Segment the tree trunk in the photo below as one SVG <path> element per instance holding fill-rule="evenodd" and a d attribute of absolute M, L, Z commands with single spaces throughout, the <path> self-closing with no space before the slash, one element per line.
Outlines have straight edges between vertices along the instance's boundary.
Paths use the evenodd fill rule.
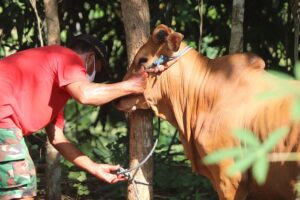
<path fill-rule="evenodd" d="M 244 8 L 245 0 L 233 0 L 232 19 L 231 36 L 229 48 L 229 53 L 243 52 L 243 30 L 244 12 Z"/>
<path fill-rule="evenodd" d="M 292 12 L 294 23 L 294 64 L 296 64 L 297 63 L 299 58 L 298 57 L 299 36 L 299 32 L 300 14 L 300 4 L 299 0 L 293 0 L 292 3 Z"/>
<path fill-rule="evenodd" d="M 146 0 L 121 0 L 121 5 L 123 18 L 123 22 L 125 30 L 127 50 L 128 60 L 128 62 L 130 65 L 137 51 L 146 41 L 150 35 L 150 16 L 149 12 L 148 1 Z"/>
<path fill-rule="evenodd" d="M 46 30 L 47 36 L 47 41 L 48 45 L 59 44 L 60 44 L 60 28 L 59 21 L 57 4 L 57 0 L 44 0 L 45 12 L 46 21 L 47 25 L 47 32 Z"/>
<path fill-rule="evenodd" d="M 204 10 L 203 12 L 204 3 L 203 0 L 198 0 L 198 10 L 200 19 L 199 22 L 200 20 L 199 28 L 199 32 L 198 47 L 198 52 L 201 52 L 202 46 L 203 30 L 203 20 L 204 12 L 203 14 Z"/>
<path fill-rule="evenodd" d="M 131 114 L 129 118 L 130 126 L 130 168 L 138 165 L 140 161 L 146 157 L 152 149 L 153 145 L 153 125 L 152 121 L 153 117 L 153 113 L 149 110 L 138 110 Z M 128 186 L 128 200 L 149 200 L 153 199 L 153 187 L 152 189 L 153 181 L 153 157 L 150 157 L 148 161 L 142 166 L 142 168 L 131 174 L 136 182 L 137 183 L 130 182 Z M 149 183 L 149 185 L 141 184 L 139 183 Z"/>
<path fill-rule="evenodd" d="M 47 140 L 46 147 L 46 167 L 47 165 L 46 172 L 46 200 L 61 200 L 61 193 L 60 180 L 61 176 L 60 155 L 56 149 L 50 144 L 49 140 Z M 57 7 L 57 0 L 44 0 L 45 14 L 47 26 L 47 41 L 48 45 L 60 44 L 60 34 L 59 21 Z"/>
<path fill-rule="evenodd" d="M 147 0 L 121 0 L 121 5 L 123 17 L 123 21 L 125 30 L 128 60 L 129 65 L 133 60 L 134 56 L 139 48 L 146 42 L 150 34 L 150 22 L 149 9 Z M 129 115 L 130 145 L 129 149 L 130 153 L 130 161 L 129 166 L 131 168 L 137 165 L 141 160 L 147 156 L 151 149 L 153 144 L 153 126 L 152 122 L 153 118 L 153 113 L 149 110 L 138 110 Z M 142 167 L 132 174 L 137 182 L 148 182 L 151 185 L 146 185 L 137 183 L 129 182 L 128 189 L 128 200 L 134 200 L 138 199 L 143 200 L 149 200 L 153 199 L 152 183 L 153 177 L 153 160 L 152 156 Z"/>

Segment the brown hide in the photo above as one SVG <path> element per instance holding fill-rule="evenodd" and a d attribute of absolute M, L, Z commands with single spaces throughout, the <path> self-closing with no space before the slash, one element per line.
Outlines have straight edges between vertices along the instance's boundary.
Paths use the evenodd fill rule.
<path fill-rule="evenodd" d="M 158 74 L 152 73 L 148 77 L 147 87 L 143 95 L 128 96 L 120 100 L 117 106 L 120 110 L 129 111 L 134 106 L 145 109 L 151 108 L 157 116 L 167 120 L 179 130 L 181 139 L 187 158 L 191 161 L 193 170 L 208 177 L 212 182 L 220 198 L 229 200 L 238 199 L 293 199 L 295 194 L 293 186 L 299 173 L 299 163 L 293 162 L 284 162 L 271 164 L 267 180 L 265 185 L 258 187 L 249 173 L 238 174 L 234 177 L 228 177 L 224 174 L 227 168 L 233 161 L 228 159 L 216 165 L 204 166 L 200 159 L 217 150 L 238 145 L 238 141 L 232 136 L 231 131 L 235 128 L 245 128 L 254 132 L 262 141 L 267 138 L 270 132 L 285 125 L 291 129 L 290 133 L 274 148 L 274 152 L 299 152 L 299 124 L 293 122 L 290 117 L 291 105 L 295 97 L 292 93 L 284 97 L 264 100 L 258 99 L 259 95 L 267 91 L 276 91 L 284 87 L 288 88 L 299 83 L 295 81 L 282 80 L 269 74 L 264 70 L 265 64 L 263 60 L 256 55 L 247 53 L 229 55 L 214 59 L 209 59 L 201 55 L 195 50 L 190 50 L 175 63 L 163 72 Z M 187 45 L 182 41 L 182 35 L 161 24 L 154 30 L 152 35 L 142 48 L 138 52 L 125 79 L 129 74 L 143 66 L 147 66 L 161 55 L 173 56 L 179 44 L 179 51 Z"/>

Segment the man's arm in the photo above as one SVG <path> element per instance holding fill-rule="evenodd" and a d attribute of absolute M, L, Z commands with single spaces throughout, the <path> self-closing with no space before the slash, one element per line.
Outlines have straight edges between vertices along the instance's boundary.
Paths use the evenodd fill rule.
<path fill-rule="evenodd" d="M 66 159 L 74 164 L 79 167 L 93 175 L 102 180 L 109 183 L 115 183 L 126 179 L 121 176 L 118 176 L 112 173 L 117 170 L 121 167 L 117 165 L 116 166 L 105 164 L 98 164 L 94 162 L 80 151 L 80 150 L 65 137 L 62 130 L 53 124 L 50 124 L 46 129 L 47 134 L 50 142 L 64 157 Z"/>
<path fill-rule="evenodd" d="M 147 74 L 146 72 L 142 70 L 135 74 L 125 81 L 120 82 L 112 84 L 103 84 L 91 83 L 87 81 L 80 81 L 69 84 L 65 87 L 67 91 L 74 99 L 83 104 L 97 105 L 101 105 L 111 101 L 119 97 L 127 95 L 134 93 L 135 94 L 143 92 L 146 86 L 146 82 Z"/>

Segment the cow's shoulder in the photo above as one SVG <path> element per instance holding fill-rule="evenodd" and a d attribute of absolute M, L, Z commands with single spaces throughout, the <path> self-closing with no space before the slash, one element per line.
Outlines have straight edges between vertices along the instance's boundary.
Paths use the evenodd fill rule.
<path fill-rule="evenodd" d="M 219 67 L 227 67 L 240 68 L 240 67 L 244 68 L 263 69 L 265 68 L 265 63 L 263 59 L 257 55 L 253 53 L 234 53 L 236 54 L 232 54 L 216 58 L 215 60 L 214 58 L 214 65 L 216 65 Z"/>

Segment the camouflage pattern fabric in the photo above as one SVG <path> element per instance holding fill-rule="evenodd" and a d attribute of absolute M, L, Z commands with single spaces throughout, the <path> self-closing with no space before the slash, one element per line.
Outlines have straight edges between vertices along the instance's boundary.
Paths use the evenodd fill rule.
<path fill-rule="evenodd" d="M 24 139 L 20 130 L 16 129 L 0 129 L 0 200 L 7 200 L 16 198 L 36 196 L 36 174 L 34 164 L 29 154 L 28 149 L 25 143 Z"/>

